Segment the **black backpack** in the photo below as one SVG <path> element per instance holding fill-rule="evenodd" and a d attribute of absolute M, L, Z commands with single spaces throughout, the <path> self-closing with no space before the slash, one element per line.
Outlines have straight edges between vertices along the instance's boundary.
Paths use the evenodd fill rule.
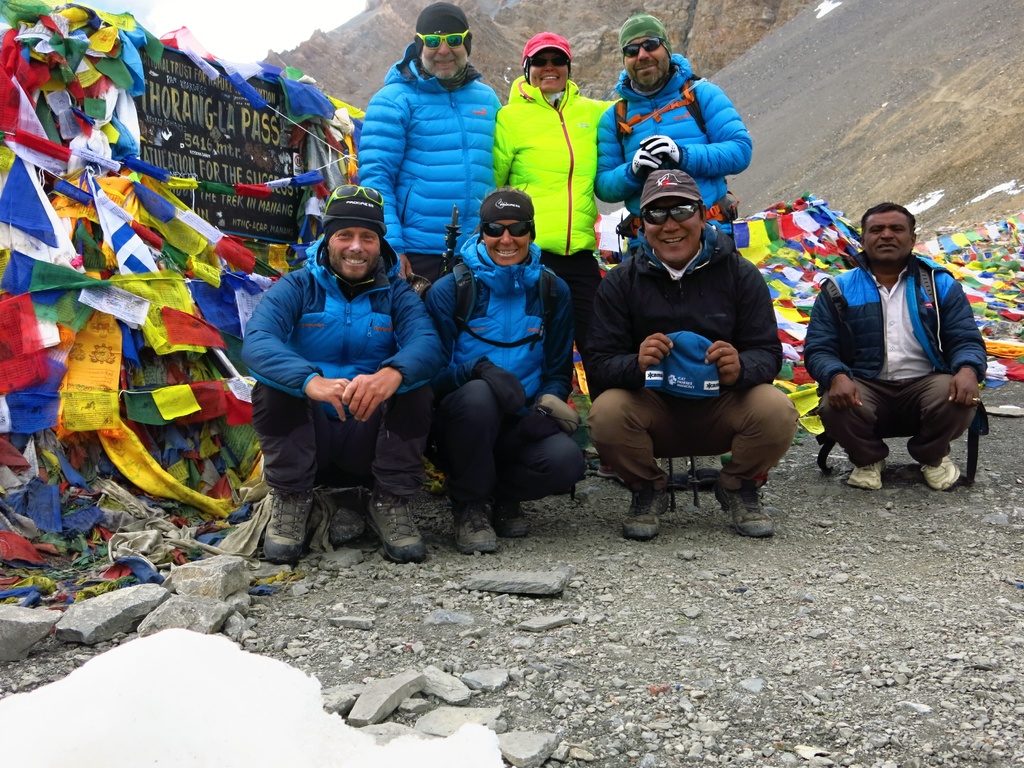
<path fill-rule="evenodd" d="M 542 268 L 540 280 L 540 294 L 542 323 L 538 331 L 519 340 L 508 342 L 486 338 L 473 331 L 467 322 L 475 307 L 476 295 L 476 283 L 472 270 L 459 260 L 453 267 L 456 297 L 454 318 L 456 327 L 460 333 L 464 331 L 477 339 L 494 346 L 508 348 L 535 343 L 543 340 L 547 326 L 552 321 L 557 304 L 557 278 L 548 268 Z"/>

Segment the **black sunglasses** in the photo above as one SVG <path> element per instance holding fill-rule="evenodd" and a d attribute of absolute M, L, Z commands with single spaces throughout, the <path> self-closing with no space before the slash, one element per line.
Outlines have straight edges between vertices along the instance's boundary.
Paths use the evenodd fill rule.
<path fill-rule="evenodd" d="M 571 60 L 565 55 L 555 55 L 546 57 L 537 56 L 531 57 L 530 61 L 531 67 L 544 67 L 549 65 L 553 65 L 557 67 L 568 66 Z"/>
<path fill-rule="evenodd" d="M 642 211 L 642 216 L 645 221 L 651 224 L 659 225 L 664 223 L 670 215 L 675 222 L 685 222 L 694 216 L 698 210 L 698 206 L 694 204 L 687 204 L 674 206 L 667 208 L 647 208 Z"/>
<path fill-rule="evenodd" d="M 628 44 L 622 47 L 622 52 L 625 57 L 632 58 L 637 56 L 641 48 L 649 53 L 653 52 L 664 45 L 664 39 L 657 37 L 651 37 L 641 42 Z"/>
<path fill-rule="evenodd" d="M 511 237 L 521 237 L 531 233 L 533 225 L 533 221 L 523 221 L 505 225 L 497 222 L 487 222 L 481 224 L 481 232 L 486 236 L 493 238 L 498 238 L 502 237 L 507 229 Z"/>

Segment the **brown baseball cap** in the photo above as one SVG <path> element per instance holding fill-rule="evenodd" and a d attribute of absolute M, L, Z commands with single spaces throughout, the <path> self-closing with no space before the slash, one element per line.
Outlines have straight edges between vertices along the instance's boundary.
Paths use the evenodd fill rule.
<path fill-rule="evenodd" d="M 644 185 L 641 196 L 641 208 L 647 208 L 651 203 L 664 198 L 680 198 L 703 205 L 700 191 L 696 183 L 690 175 L 678 170 L 651 171 Z"/>

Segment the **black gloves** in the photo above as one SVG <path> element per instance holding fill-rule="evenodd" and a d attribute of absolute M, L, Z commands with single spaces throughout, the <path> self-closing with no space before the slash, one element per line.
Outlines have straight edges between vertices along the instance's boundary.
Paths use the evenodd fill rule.
<path fill-rule="evenodd" d="M 535 405 L 522 419 L 517 426 L 517 433 L 524 442 L 534 442 L 539 441 L 558 433 L 560 429 L 557 421 L 551 417 L 548 411 L 539 406 Z"/>
<path fill-rule="evenodd" d="M 472 378 L 483 380 L 490 388 L 504 413 L 513 414 L 520 410 L 525 403 L 526 396 L 524 388 L 518 378 L 513 374 L 484 358 L 472 368 Z"/>

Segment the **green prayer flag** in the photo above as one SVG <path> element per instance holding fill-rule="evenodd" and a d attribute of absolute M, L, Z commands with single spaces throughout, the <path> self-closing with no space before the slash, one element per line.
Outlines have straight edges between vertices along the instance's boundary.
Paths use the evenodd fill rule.
<path fill-rule="evenodd" d="M 138 423 L 156 426 L 166 425 L 171 422 L 163 418 L 153 399 L 151 391 L 124 391 L 123 394 L 127 419 Z"/>

